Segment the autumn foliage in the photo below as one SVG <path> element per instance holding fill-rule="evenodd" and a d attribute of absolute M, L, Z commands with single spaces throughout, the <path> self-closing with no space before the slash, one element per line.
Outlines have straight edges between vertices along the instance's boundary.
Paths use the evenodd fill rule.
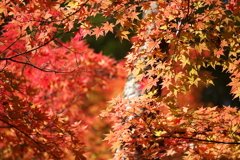
<path fill-rule="evenodd" d="M 240 129 L 240 114 L 238 106 L 215 106 L 201 102 L 200 93 L 203 89 L 213 84 L 214 78 L 208 68 L 215 68 L 220 65 L 223 72 L 230 73 L 231 94 L 236 98 L 240 99 L 240 70 L 239 66 L 240 34 L 240 2 L 236 0 L 165 0 L 150 1 L 138 0 L 54 0 L 1 0 L 0 5 L 0 80 L 0 159 L 87 159 L 109 159 L 108 145 L 101 142 L 104 138 L 102 134 L 112 125 L 111 131 L 105 138 L 111 146 L 114 159 L 167 159 L 171 158 L 180 159 L 239 159 Z M 96 37 L 107 36 L 108 31 L 113 33 L 121 40 L 130 40 L 132 35 L 132 50 L 126 58 L 125 69 L 123 64 L 101 54 L 97 54 L 89 48 L 84 39 L 87 35 Z M 125 98 L 120 95 L 115 96 L 120 92 L 126 77 L 125 70 L 129 72 L 140 85 L 141 96 L 130 98 Z M 111 105 L 101 113 L 101 117 L 109 118 L 101 120 L 98 116 L 103 109 L 107 106 L 106 102 L 114 96 L 118 97 L 110 101 Z M 90 19 L 100 14 L 105 20 L 101 22 L 95 23 Z"/>
<path fill-rule="evenodd" d="M 120 97 L 112 101 L 111 111 L 103 114 L 111 118 L 114 123 L 112 130 L 106 139 L 113 144 L 112 149 L 116 152 L 114 159 L 122 159 L 126 158 L 133 159 L 223 159 L 239 159 L 239 153 L 240 132 L 239 123 L 240 119 L 238 106 L 215 106 L 201 102 L 201 91 L 205 88 L 212 85 L 214 77 L 208 69 L 221 66 L 222 72 L 226 72 L 231 74 L 231 81 L 228 85 L 232 87 L 231 93 L 235 98 L 239 98 L 239 52 L 239 26 L 240 5 L 239 1 L 227 1 L 204 0 L 198 1 L 190 0 L 182 1 L 162 1 L 146 2 L 140 1 L 128 6 L 125 10 L 126 14 L 122 15 L 124 23 L 121 24 L 122 32 L 126 33 L 124 29 L 129 30 L 129 24 L 131 24 L 131 28 L 136 34 L 132 48 L 133 50 L 127 57 L 127 69 L 135 78 L 139 83 L 143 94 L 139 97 L 129 98 L 124 99 Z M 128 16 L 127 12 L 135 7 L 145 14 L 144 18 L 136 22 Z M 122 8 L 131 2 L 125 4 L 121 4 Z M 126 36 L 122 34 L 122 39 Z"/>
<path fill-rule="evenodd" d="M 63 2 L 51 1 L 1 1 L 1 42 L 0 46 L 1 50 L 1 80 L 0 99 L 1 97 L 0 114 L 0 126 L 1 150 L 0 155 L 1 159 L 30 159 L 34 158 L 47 159 L 59 159 L 63 158 L 68 159 L 85 159 L 83 153 L 90 150 L 96 152 L 93 154 L 101 154 L 100 149 L 96 149 L 97 145 L 89 146 L 85 146 L 95 139 L 94 135 L 91 141 L 89 133 L 94 131 L 90 128 L 98 126 L 103 127 L 98 130 L 100 134 L 107 133 L 102 131 L 109 128 L 109 124 L 96 119 L 101 109 L 105 109 L 106 103 L 117 90 L 110 89 L 108 83 L 112 83 L 121 87 L 124 82 L 125 75 L 121 65 L 114 60 L 103 55 L 94 53 L 88 46 L 82 38 L 86 32 L 77 27 L 77 22 L 74 22 L 74 17 L 65 17 L 76 11 L 73 9 L 66 10 L 66 8 L 72 8 L 66 4 L 62 8 Z M 63 43 L 60 36 L 72 33 L 68 42 Z M 100 99 L 95 98 L 92 100 L 94 92 L 98 92 Z M 86 5 L 83 4 L 79 6 L 83 11 Z M 100 143 L 103 138 L 99 135 Z"/>

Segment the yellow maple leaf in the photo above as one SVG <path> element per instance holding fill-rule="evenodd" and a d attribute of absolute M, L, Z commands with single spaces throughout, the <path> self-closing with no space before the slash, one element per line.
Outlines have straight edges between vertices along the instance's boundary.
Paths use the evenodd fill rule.
<path fill-rule="evenodd" d="M 125 39 L 129 40 L 128 35 L 129 34 L 131 33 L 129 31 L 119 30 L 118 32 L 117 30 L 116 37 L 120 37 L 119 38 L 121 42 L 124 38 Z"/>

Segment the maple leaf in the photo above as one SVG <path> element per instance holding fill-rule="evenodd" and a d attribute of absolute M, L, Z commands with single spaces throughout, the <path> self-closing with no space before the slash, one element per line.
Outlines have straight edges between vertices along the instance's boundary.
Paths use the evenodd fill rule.
<path fill-rule="evenodd" d="M 167 156 L 172 156 L 177 153 L 174 149 L 169 149 L 171 150 L 167 150 Z"/>
<path fill-rule="evenodd" d="M 104 35 L 104 31 L 103 33 L 104 29 L 97 26 L 97 27 L 93 29 L 93 31 L 92 35 L 95 35 L 96 37 L 97 40 L 99 36 L 103 36 Z"/>
<path fill-rule="evenodd" d="M 148 41 L 150 42 L 147 42 L 147 47 L 148 51 L 151 51 L 155 49 L 155 48 L 159 48 L 159 42 L 152 41 Z"/>
<path fill-rule="evenodd" d="M 196 27 L 197 30 L 201 30 L 205 28 L 204 23 L 202 22 L 197 22 Z"/>
<path fill-rule="evenodd" d="M 141 13 L 137 12 L 130 12 L 129 14 L 129 18 L 130 16 L 132 20 L 137 19 L 135 20 L 139 20 L 138 14 L 139 15 Z"/>
<path fill-rule="evenodd" d="M 103 24 L 103 28 L 105 33 L 105 36 L 109 31 L 113 33 L 113 28 L 114 26 L 111 22 L 110 24 L 107 20 L 107 22 Z"/>
<path fill-rule="evenodd" d="M 116 37 L 120 37 L 119 38 L 121 42 L 124 38 L 125 39 L 129 40 L 128 35 L 129 34 L 131 33 L 128 31 L 120 30 L 116 32 Z"/>
<path fill-rule="evenodd" d="M 223 50 L 224 49 L 218 49 L 220 50 L 215 50 L 214 53 L 218 59 L 219 58 L 220 58 L 221 55 L 224 55 Z"/>
<path fill-rule="evenodd" d="M 141 92 L 145 92 L 146 88 L 147 87 L 149 86 L 147 86 L 148 82 L 147 78 L 143 78 L 140 82 L 139 81 L 140 87 L 138 89 L 143 91 Z"/>
<path fill-rule="evenodd" d="M 231 93 L 235 94 L 234 95 L 234 98 L 238 98 L 236 97 L 240 98 L 240 92 L 239 88 L 240 86 L 239 79 L 237 78 L 232 78 L 231 80 L 233 81 L 231 82 L 227 85 L 232 86 Z"/>

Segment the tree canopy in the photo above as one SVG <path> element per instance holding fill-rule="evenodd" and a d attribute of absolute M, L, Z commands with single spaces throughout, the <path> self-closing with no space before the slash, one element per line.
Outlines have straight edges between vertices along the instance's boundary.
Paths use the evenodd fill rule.
<path fill-rule="evenodd" d="M 237 106 L 219 106 L 201 101 L 201 94 L 205 88 L 213 86 L 215 77 L 212 72 L 217 69 L 229 74 L 230 83 L 227 84 L 233 97 L 239 101 L 240 95 L 240 62 L 239 58 L 240 48 L 240 1 L 236 0 L 137 0 L 2 0 L 0 4 L 0 100 L 0 158 L 5 159 L 79 159 L 110 158 L 100 151 L 98 155 L 84 153 L 95 149 L 86 148 L 84 144 L 91 144 L 100 127 L 107 129 L 109 124 L 113 127 L 105 139 L 111 146 L 113 153 L 114 159 L 162 159 L 166 158 L 189 159 L 239 159 L 240 151 L 240 112 Z M 88 36 L 103 37 L 113 33 L 121 41 L 128 41 L 132 43 L 131 50 L 126 57 L 126 61 L 119 62 L 100 53 L 96 54 L 89 46 L 84 39 Z M 97 112 L 104 109 L 107 105 L 105 101 L 110 99 L 123 84 L 126 77 L 125 70 L 141 86 L 137 89 L 143 94 L 133 97 L 124 97 L 120 95 L 116 98 L 111 100 L 111 105 L 101 113 L 101 117 L 107 117 L 112 121 L 105 124 L 95 117 Z"/>

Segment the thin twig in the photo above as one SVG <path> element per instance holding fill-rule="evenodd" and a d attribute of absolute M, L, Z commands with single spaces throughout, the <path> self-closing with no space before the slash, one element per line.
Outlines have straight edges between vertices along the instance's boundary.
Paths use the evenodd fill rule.
<path fill-rule="evenodd" d="M 188 0 L 188 9 L 186 18 L 186 22 L 190 21 L 189 20 L 190 7 L 190 0 Z"/>
<path fill-rule="evenodd" d="M 8 63 L 8 60 L 5 60 L 5 65 L 4 66 L 0 71 L 1 72 L 5 69 Z"/>
<path fill-rule="evenodd" d="M 156 137 L 163 138 L 169 138 L 182 139 L 186 139 L 195 141 L 199 141 L 213 143 L 228 144 L 233 144 L 240 145 L 240 143 L 238 142 L 225 142 L 221 141 L 207 140 L 195 138 L 187 137 L 182 137 L 168 136 L 158 136 Z"/>

